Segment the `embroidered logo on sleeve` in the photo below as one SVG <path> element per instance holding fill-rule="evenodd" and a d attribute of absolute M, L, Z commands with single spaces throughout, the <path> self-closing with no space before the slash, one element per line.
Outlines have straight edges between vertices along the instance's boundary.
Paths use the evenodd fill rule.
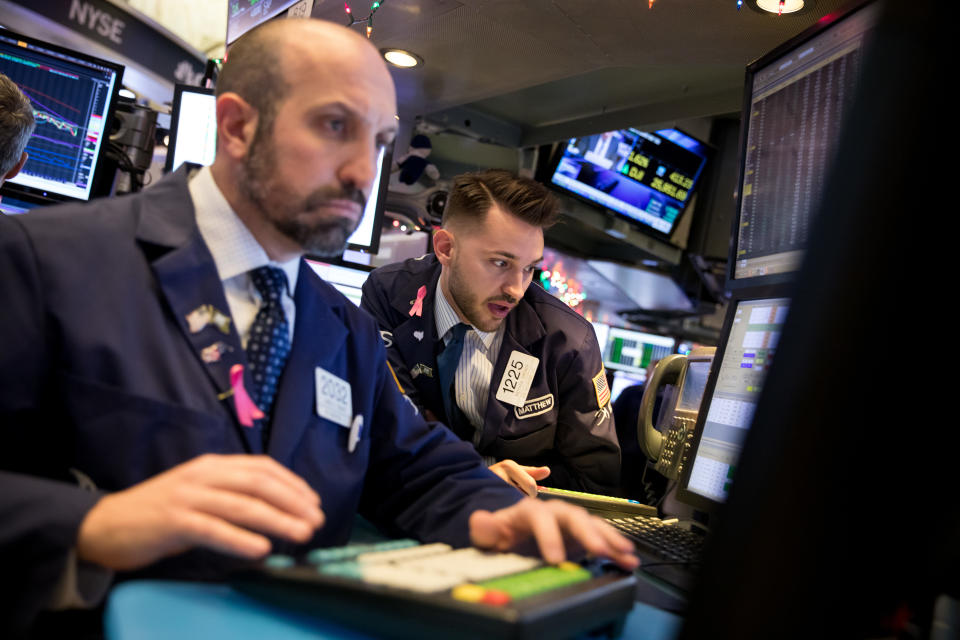
<path fill-rule="evenodd" d="M 514 407 L 515 416 L 519 419 L 524 419 L 543 414 L 548 412 L 554 407 L 554 397 L 552 393 L 547 395 L 527 401 L 522 407 Z"/>
<path fill-rule="evenodd" d="M 607 384 L 605 370 L 601 364 L 601 371 L 592 379 L 596 394 L 598 405 L 601 408 L 605 406 L 610 400 L 610 391 Z"/>

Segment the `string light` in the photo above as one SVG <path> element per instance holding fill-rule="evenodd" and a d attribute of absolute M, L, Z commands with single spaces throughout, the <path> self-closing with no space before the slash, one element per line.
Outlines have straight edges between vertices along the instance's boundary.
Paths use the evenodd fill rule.
<path fill-rule="evenodd" d="M 375 0 L 370 7 L 370 12 L 365 18 L 359 18 L 355 17 L 349 5 L 345 0 L 344 5 L 344 9 L 348 18 L 347 27 L 351 27 L 356 24 L 366 24 L 365 30 L 367 38 L 371 38 L 373 30 L 373 16 L 376 11 L 380 9 L 384 0 Z"/>
<path fill-rule="evenodd" d="M 578 307 L 583 301 L 587 297 L 579 283 L 572 279 L 567 277 L 562 271 L 562 263 L 558 262 L 552 270 L 548 269 L 542 271 L 540 275 L 540 282 L 544 289 L 575 310 L 579 311 Z"/>
<path fill-rule="evenodd" d="M 737 9 L 739 12 L 742 8 L 743 4 L 743 0 L 737 0 Z"/>

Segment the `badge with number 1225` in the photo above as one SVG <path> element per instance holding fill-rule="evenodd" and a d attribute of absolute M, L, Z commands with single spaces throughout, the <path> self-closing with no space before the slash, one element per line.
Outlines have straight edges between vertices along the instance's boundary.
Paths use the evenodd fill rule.
<path fill-rule="evenodd" d="M 496 398 L 501 401 L 520 408 L 525 404 L 539 361 L 536 357 L 514 350 L 509 357 L 503 376 L 497 389 Z"/>

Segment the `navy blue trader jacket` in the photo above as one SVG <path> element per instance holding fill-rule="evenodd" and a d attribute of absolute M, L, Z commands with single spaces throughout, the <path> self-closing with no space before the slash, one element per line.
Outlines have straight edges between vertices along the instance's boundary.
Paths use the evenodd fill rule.
<path fill-rule="evenodd" d="M 591 324 L 534 283 L 507 317 L 503 343 L 493 371 L 479 452 L 498 460 L 511 459 L 523 465 L 549 465 L 552 474 L 543 484 L 563 488 L 610 494 L 618 486 L 620 455 L 598 343 Z M 446 421 L 435 361 L 444 344 L 436 330 L 434 302 L 442 267 L 433 254 L 374 269 L 363 286 L 362 308 L 370 312 L 379 324 L 391 364 L 403 389 L 420 407 L 432 411 L 442 422 Z M 539 358 L 538 367 L 523 408 L 496 399 L 498 386 L 514 350 Z M 427 286 L 421 315 L 409 315 L 419 287 Z M 457 434 L 470 441 L 472 434 Z"/>
<path fill-rule="evenodd" d="M 228 392 L 230 366 L 245 363 L 245 355 L 232 321 L 226 333 L 213 324 L 192 333 L 186 317 L 204 304 L 229 314 L 222 284 L 210 253 L 198 231 L 184 171 L 179 171 L 137 195 L 36 211 L 17 217 L 0 217 L 0 519 L 0 558 L 5 586 L 17 585 L 16 598 L 4 602 L 3 609 L 20 613 L 44 604 L 95 496 L 76 486 L 74 470 L 88 476 L 101 491 L 121 490 L 203 453 L 266 453 L 302 476 L 321 497 L 326 522 L 309 546 L 339 545 L 348 541 L 356 512 L 398 534 L 459 545 L 469 544 L 467 517 L 476 509 L 496 509 L 515 503 L 521 496 L 487 469 L 474 450 L 439 424 L 425 422 L 410 401 L 400 394 L 387 366 L 387 356 L 373 320 L 315 274 L 302 260 L 294 296 L 297 316 L 290 358 L 280 381 L 268 442 L 254 429 L 240 425 Z M 352 414 L 364 416 L 360 442 L 353 452 L 348 451 L 349 430 L 317 415 L 314 372 L 319 367 L 350 383 Z M 223 555 L 194 552 L 156 565 L 153 576 L 216 577 Z"/>

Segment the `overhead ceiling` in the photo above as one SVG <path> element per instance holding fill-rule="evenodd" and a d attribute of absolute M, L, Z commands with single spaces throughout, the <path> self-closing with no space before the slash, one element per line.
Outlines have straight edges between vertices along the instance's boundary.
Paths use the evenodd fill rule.
<path fill-rule="evenodd" d="M 518 130 L 521 144 L 537 144 L 588 131 L 594 123 L 620 120 L 634 125 L 739 112 L 745 65 L 809 27 L 822 17 L 849 3 L 844 0 L 809 0 L 803 13 L 778 17 L 748 8 L 736 9 L 736 0 L 656 0 L 651 10 L 647 0 L 384 0 L 375 14 L 372 40 L 377 46 L 409 49 L 424 59 L 422 67 L 395 71 L 402 118 L 441 113 L 452 108 L 465 108 Z M 343 0 L 316 0 L 312 16 L 346 23 Z M 351 2 L 354 15 L 365 15 L 366 5 Z"/>

